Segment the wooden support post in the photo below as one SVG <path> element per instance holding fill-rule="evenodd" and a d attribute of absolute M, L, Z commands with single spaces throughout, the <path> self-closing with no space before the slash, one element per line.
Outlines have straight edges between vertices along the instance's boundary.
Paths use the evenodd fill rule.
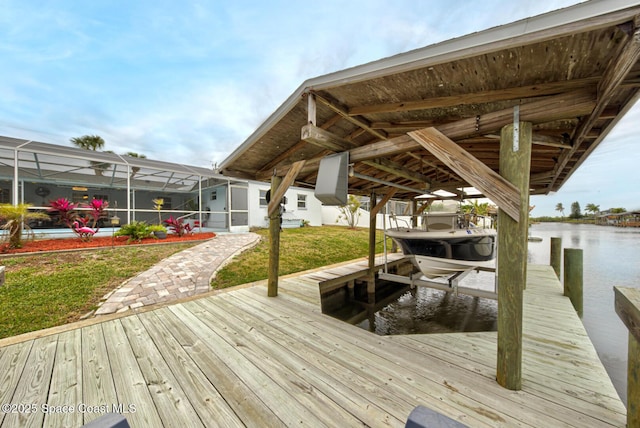
<path fill-rule="evenodd" d="M 348 296 L 348 301 L 353 301 L 355 298 L 355 280 L 351 280 L 347 282 Z"/>
<path fill-rule="evenodd" d="M 564 296 L 569 297 L 578 315 L 582 318 L 583 312 L 583 249 L 567 248 L 564 251 Z"/>
<path fill-rule="evenodd" d="M 629 333 L 628 350 L 627 384 L 627 427 L 636 427 L 640 426 L 640 344 L 637 338 L 631 333 Z"/>
<path fill-rule="evenodd" d="M 551 237 L 550 252 L 550 264 L 553 268 L 557 276 L 560 280 L 561 275 L 562 253 L 562 238 L 558 237 Z"/>
<path fill-rule="evenodd" d="M 417 203 L 419 202 L 415 199 L 412 200 L 411 209 L 411 216 L 412 214 L 411 221 L 411 225 L 414 229 L 418 227 L 418 219 L 417 212 L 418 208 Z"/>
<path fill-rule="evenodd" d="M 268 282 L 267 292 L 269 297 L 275 297 L 278 293 L 279 257 L 281 221 L 281 215 L 279 210 L 274 210 L 269 216 L 269 224 L 270 246 L 269 259 Z M 271 195 L 276 195 L 278 187 L 279 187 L 282 181 L 282 177 L 277 176 L 273 176 L 271 182 Z"/>
<path fill-rule="evenodd" d="M 616 312 L 629 331 L 628 356 L 627 389 L 627 427 L 640 427 L 640 289 L 636 288 L 618 287 L 614 287 L 615 303 L 615 308 Z"/>
<path fill-rule="evenodd" d="M 503 127 L 501 133 L 500 158 L 499 165 L 501 176 L 514 185 L 520 192 L 518 221 L 500 207 L 498 215 L 498 259 L 497 263 L 498 287 L 498 321 L 497 382 L 502 386 L 511 390 L 520 390 L 522 385 L 522 344 L 523 292 L 526 281 L 526 275 L 530 166 L 532 134 L 532 123 L 514 121 L 514 124 Z M 514 131 L 516 125 L 518 129 L 517 135 Z"/>
<path fill-rule="evenodd" d="M 375 265 L 376 243 L 376 219 L 378 210 L 374 209 L 374 206 L 376 209 L 376 196 L 375 192 L 371 192 L 370 209 L 369 236 L 369 252 L 367 285 L 367 289 L 369 300 L 375 300 Z"/>

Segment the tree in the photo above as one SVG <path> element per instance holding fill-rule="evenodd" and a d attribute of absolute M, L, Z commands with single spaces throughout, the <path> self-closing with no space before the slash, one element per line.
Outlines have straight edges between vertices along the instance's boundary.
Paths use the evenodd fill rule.
<path fill-rule="evenodd" d="M 594 221 L 596 215 L 600 210 L 600 209 L 599 205 L 595 205 L 595 204 L 590 203 L 586 205 L 585 210 L 586 212 L 590 212 L 593 213 Z"/>
<path fill-rule="evenodd" d="M 31 220 L 45 220 L 50 218 L 47 214 L 39 212 L 33 212 L 29 211 L 30 204 L 22 204 L 14 205 L 6 203 L 4 204 L 0 204 L 0 220 L 5 224 L 1 227 L 8 231 L 8 236 L 9 248 L 22 248 L 22 239 L 23 229 L 27 232 L 32 231 L 27 223 Z"/>
<path fill-rule="evenodd" d="M 347 204 L 339 207 L 341 214 L 337 217 L 336 223 L 343 219 L 347 222 L 348 226 L 352 229 L 356 228 L 361 213 L 360 210 L 361 203 L 357 197 L 353 195 L 349 195 Z"/>
<path fill-rule="evenodd" d="M 136 158 L 143 159 L 147 156 L 143 154 L 139 154 L 135 152 L 128 152 L 124 155 Z M 140 169 L 140 167 L 131 167 L 131 171 L 130 178 L 133 179 L 136 174 Z"/>
<path fill-rule="evenodd" d="M 101 150 L 105 146 L 105 142 L 103 138 L 97 135 L 85 135 L 81 137 L 70 138 L 70 142 L 75 146 L 86 150 L 95 151 Z M 103 172 L 111 167 L 109 163 L 90 161 L 91 167 L 95 172 L 96 176 L 102 176 Z"/>
<path fill-rule="evenodd" d="M 564 208 L 562 203 L 558 203 L 555 208 L 555 210 L 561 213 L 562 218 L 564 218 Z"/>
<path fill-rule="evenodd" d="M 571 204 L 571 213 L 569 217 L 573 219 L 579 219 L 582 217 L 581 208 L 579 202 L 576 201 Z"/>
<path fill-rule="evenodd" d="M 471 216 L 471 222 L 478 225 L 478 216 L 489 216 L 489 210 L 490 206 L 489 202 L 480 203 L 477 199 L 472 202 L 464 205 L 461 208 L 463 213 L 470 214 Z"/>

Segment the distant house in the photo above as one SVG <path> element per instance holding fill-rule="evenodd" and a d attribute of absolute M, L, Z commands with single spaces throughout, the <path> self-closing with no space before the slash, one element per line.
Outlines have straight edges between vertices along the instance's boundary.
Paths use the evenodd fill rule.
<path fill-rule="evenodd" d="M 621 227 L 640 227 L 640 211 L 630 211 L 619 213 L 613 213 L 608 210 L 600 213 L 597 217 L 597 224 L 605 225 L 609 225 Z"/>

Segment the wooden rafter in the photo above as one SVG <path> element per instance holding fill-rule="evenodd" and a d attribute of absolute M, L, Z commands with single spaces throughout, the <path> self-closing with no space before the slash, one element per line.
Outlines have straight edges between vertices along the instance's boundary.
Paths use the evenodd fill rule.
<path fill-rule="evenodd" d="M 353 107 L 349 109 L 348 114 L 353 116 L 380 113 L 398 112 L 449 107 L 460 105 L 493 102 L 545 96 L 572 91 L 597 84 L 598 78 L 586 78 L 535 85 L 509 88 L 497 90 L 481 91 L 475 93 L 442 97 L 433 97 L 423 100 Z"/>
<path fill-rule="evenodd" d="M 551 189 L 560 175 L 581 145 L 588 133 L 605 110 L 613 97 L 616 90 L 624 80 L 628 74 L 637 63 L 640 57 L 640 29 L 638 25 L 638 17 L 636 17 L 633 28 L 626 43 L 622 47 L 615 58 L 609 63 L 597 87 L 597 102 L 590 114 L 579 124 L 572 138 L 572 149 L 563 153 L 556 167 L 556 173 L 549 186 Z M 586 150 L 589 152 L 596 148 L 593 146 Z M 586 153 L 580 158 L 584 159 L 589 153 Z"/>
<path fill-rule="evenodd" d="M 381 139 L 386 139 L 387 137 L 386 133 L 378 131 L 372 128 L 368 122 L 364 119 L 355 117 L 349 114 L 343 106 L 338 105 L 338 103 L 330 100 L 325 96 L 314 93 L 315 96 L 318 102 L 320 102 L 348 121 L 361 128 L 369 133 L 374 136 Z"/>
<path fill-rule="evenodd" d="M 567 93 L 520 105 L 520 120 L 535 123 L 542 123 L 560 119 L 568 116 L 573 117 L 583 116 L 592 112 L 596 103 L 595 87 L 591 87 Z M 437 127 L 438 130 L 452 140 L 480 135 L 490 134 L 513 121 L 513 111 L 511 107 L 501 110 L 453 122 Z M 396 137 L 349 149 L 350 157 L 350 162 L 354 163 L 389 157 L 404 153 L 408 153 L 421 149 L 420 144 L 407 135 Z M 333 145 L 347 141 L 329 133 L 323 133 L 316 128 L 306 125 L 302 131 L 304 140 L 313 133 L 329 138 Z M 319 156 L 307 162 L 301 172 L 306 174 L 317 170 L 319 163 Z M 279 165 L 275 174 L 283 176 L 290 169 L 291 165 Z M 271 175 L 267 170 L 257 175 L 259 179 L 266 179 Z"/>
<path fill-rule="evenodd" d="M 468 182 L 497 204 L 507 214 L 517 222 L 520 218 L 520 191 L 511 183 L 489 168 L 483 163 L 459 147 L 456 143 L 433 127 L 408 133 L 411 137 Z"/>

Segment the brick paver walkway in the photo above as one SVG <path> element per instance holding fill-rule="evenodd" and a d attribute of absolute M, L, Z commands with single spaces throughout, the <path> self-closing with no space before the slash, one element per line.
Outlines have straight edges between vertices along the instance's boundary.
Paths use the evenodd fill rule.
<path fill-rule="evenodd" d="M 210 240 L 175 254 L 163 260 L 148 270 L 126 281 L 117 289 L 106 295 L 104 301 L 94 315 L 101 315 L 124 311 L 158 303 L 162 303 L 181 298 L 209 291 L 211 280 L 215 273 L 234 256 L 256 245 L 260 240 L 260 236 L 254 233 L 232 233 L 221 234 Z"/>

